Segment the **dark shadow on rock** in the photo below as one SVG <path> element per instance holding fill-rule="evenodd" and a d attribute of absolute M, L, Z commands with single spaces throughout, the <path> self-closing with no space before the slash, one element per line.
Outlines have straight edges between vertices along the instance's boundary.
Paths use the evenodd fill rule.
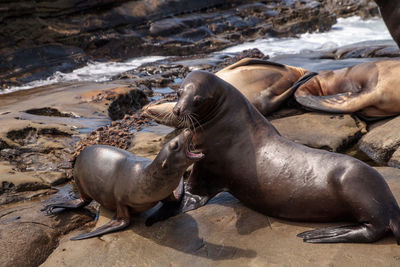
<path fill-rule="evenodd" d="M 236 226 L 237 232 L 241 235 L 248 235 L 252 233 L 257 230 L 267 227 L 271 227 L 268 217 L 241 204 L 239 200 L 229 193 L 227 192 L 222 192 L 212 199 L 210 200 L 208 204 L 216 204 L 225 206 L 233 208 L 234 211 L 237 217 Z"/>
<path fill-rule="evenodd" d="M 144 218 L 142 217 L 139 223 L 135 218 L 133 225 L 130 229 L 135 233 L 145 238 L 150 239 L 160 245 L 169 247 L 185 253 L 210 259 L 216 261 L 228 259 L 245 258 L 253 258 L 257 256 L 257 253 L 253 250 L 248 250 L 236 247 L 209 243 L 199 236 L 199 231 L 197 222 L 190 214 L 181 214 L 162 222 L 149 227 L 144 226 Z"/>

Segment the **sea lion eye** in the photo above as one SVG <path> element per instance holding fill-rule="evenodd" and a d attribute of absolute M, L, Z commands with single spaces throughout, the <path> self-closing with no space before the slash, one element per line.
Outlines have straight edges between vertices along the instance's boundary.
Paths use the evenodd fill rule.
<path fill-rule="evenodd" d="M 182 89 L 179 89 L 177 92 L 177 96 L 180 97 L 182 93 Z"/>
<path fill-rule="evenodd" d="M 200 96 L 195 96 L 193 100 L 193 105 L 196 106 L 200 105 L 204 100 L 204 97 Z"/>
<path fill-rule="evenodd" d="M 178 142 L 175 142 L 171 144 L 170 148 L 173 150 L 177 150 L 179 146 Z"/>

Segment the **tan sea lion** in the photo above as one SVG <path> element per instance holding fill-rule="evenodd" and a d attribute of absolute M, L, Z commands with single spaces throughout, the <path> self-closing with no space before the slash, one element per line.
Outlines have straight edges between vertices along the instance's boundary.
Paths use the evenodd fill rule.
<path fill-rule="evenodd" d="M 217 72 L 215 75 L 236 87 L 264 116 L 276 110 L 293 94 L 297 87 L 315 74 L 309 72 L 305 69 L 281 64 L 269 61 L 251 58 L 245 58 Z M 162 124 L 175 127 L 184 127 L 185 124 L 177 121 L 172 112 L 172 108 L 176 102 L 169 103 L 153 103 L 146 106 L 142 109 L 145 116 L 153 119 Z M 302 76 L 301 83 L 296 83 Z"/>
<path fill-rule="evenodd" d="M 366 164 L 349 156 L 311 148 L 291 141 L 281 136 L 266 118 L 237 90 L 233 86 L 214 75 L 203 71 L 195 71 L 188 75 L 178 91 L 179 99 L 172 111 L 179 117 L 196 117 L 200 125 L 194 129 L 196 149 L 208 155 L 205 159 L 195 163 L 187 182 L 179 211 L 184 212 L 205 205 L 207 201 L 221 191 L 228 191 L 246 205 L 269 216 L 298 221 L 326 222 L 347 220 L 357 222 L 352 225 L 313 230 L 299 234 L 305 242 L 318 243 L 353 242 L 375 242 L 391 231 L 400 244 L 400 209 L 386 182 L 378 172 Z M 149 219 L 150 225 L 159 219 L 157 213 Z"/>
<path fill-rule="evenodd" d="M 107 209 L 116 210 L 116 215 L 111 221 L 91 232 L 71 238 L 71 240 L 77 240 L 89 238 L 126 228 L 130 222 L 130 213 L 138 213 L 150 209 L 162 200 L 171 201 L 179 199 L 179 192 L 171 193 L 177 188 L 186 169 L 190 165 L 204 157 L 203 153 L 190 152 L 189 147 L 192 137 L 191 131 L 187 129 L 165 145 L 153 161 L 146 158 L 139 157 L 119 148 L 103 145 L 95 145 L 85 148 L 77 158 L 74 168 L 74 178 L 81 197 L 75 200 L 47 205 L 42 210 L 51 214 L 55 208 L 63 208 L 72 209 L 84 206 L 95 200 Z"/>
<path fill-rule="evenodd" d="M 382 117 L 386 117 L 396 115 L 400 113 L 400 60 L 381 60 L 383 61 L 370 62 L 364 63 L 347 68 L 330 71 L 322 71 L 318 74 L 299 86 L 295 93 L 295 99 L 303 106 L 322 111 L 340 113 L 352 113 L 356 112 L 367 118 Z"/>

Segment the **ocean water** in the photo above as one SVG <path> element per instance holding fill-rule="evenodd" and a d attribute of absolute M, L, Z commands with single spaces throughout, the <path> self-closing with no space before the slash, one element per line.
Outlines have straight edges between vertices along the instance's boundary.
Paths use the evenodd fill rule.
<path fill-rule="evenodd" d="M 65 73 L 57 71 L 51 76 L 46 79 L 34 81 L 26 84 L 22 86 L 8 88 L 0 92 L 0 94 L 4 94 L 20 90 L 32 89 L 31 88 L 59 83 L 77 81 L 100 82 L 108 81 L 109 80 L 116 75 L 130 70 L 135 69 L 144 64 L 164 59 L 167 57 L 157 56 L 150 56 L 148 57 L 143 57 L 131 59 L 124 62 L 90 62 L 85 66 L 81 68 L 76 69 L 69 73 Z"/>
<path fill-rule="evenodd" d="M 387 40 L 392 38 L 382 19 L 378 18 L 363 20 L 359 17 L 355 16 L 356 17 L 343 18 L 339 18 L 330 31 L 319 33 L 318 32 L 301 34 L 298 38 L 270 38 L 262 39 L 251 42 L 247 42 L 221 51 L 220 53 L 230 53 L 239 52 L 246 49 L 257 48 L 262 52 L 271 57 L 283 54 L 295 54 L 310 50 L 314 51 L 330 49 L 337 47 L 365 41 L 378 40 Z"/>
<path fill-rule="evenodd" d="M 306 50 L 310 51 L 322 50 L 364 41 L 379 40 L 385 40 L 392 39 L 383 21 L 379 18 L 375 18 L 363 20 L 359 17 L 350 17 L 348 18 L 339 18 L 337 22 L 329 32 L 317 33 L 306 33 L 299 36 L 299 38 L 267 38 L 245 43 L 231 47 L 216 53 L 217 54 L 223 53 L 228 54 L 242 51 L 246 49 L 257 48 L 271 57 L 282 54 L 296 54 Z M 116 75 L 136 68 L 146 63 L 152 62 L 167 58 L 158 56 L 150 56 L 131 59 L 124 62 L 91 62 L 87 65 L 72 72 L 68 73 L 57 72 L 46 79 L 31 82 L 21 86 L 8 88 L 0 92 L 0 94 L 4 94 L 19 90 L 24 90 L 36 87 L 58 83 L 77 81 L 103 82 L 109 80 Z"/>

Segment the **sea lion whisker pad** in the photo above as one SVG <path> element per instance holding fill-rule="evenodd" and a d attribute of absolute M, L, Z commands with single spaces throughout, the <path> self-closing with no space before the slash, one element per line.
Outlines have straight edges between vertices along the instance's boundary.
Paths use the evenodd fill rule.
<path fill-rule="evenodd" d="M 246 205 L 269 216 L 296 221 L 325 222 L 352 220 L 356 224 L 308 231 L 299 235 L 305 242 L 316 243 L 357 242 L 375 242 L 391 231 L 400 243 L 400 209 L 393 195 L 384 179 L 375 169 L 356 159 L 345 155 L 312 148 L 293 142 L 281 136 L 273 126 L 236 88 L 211 73 L 200 71 L 194 71 L 188 75 L 182 83 L 180 97 L 173 110 L 176 116 L 191 115 L 196 116 L 201 124 L 202 129 L 195 132 L 196 147 L 208 156 L 195 164 L 185 186 L 185 192 L 180 205 L 175 206 L 175 210 L 169 214 L 176 214 L 200 207 L 219 192 L 228 191 Z M 157 214 L 164 214 L 161 209 L 150 218 L 152 222 L 166 218 Z M 193 105 L 193 101 L 196 96 L 208 97 L 199 105 Z"/>
<path fill-rule="evenodd" d="M 204 154 L 198 151 L 192 151 L 192 142 L 193 134 L 189 129 L 185 129 L 182 133 L 167 143 L 161 150 L 153 161 L 146 158 L 136 156 L 124 150 L 110 146 L 102 145 L 95 145 L 85 148 L 76 159 L 74 170 L 74 178 L 81 197 L 71 201 L 55 203 L 46 206 L 41 210 L 51 214 L 55 208 L 75 209 L 87 205 L 94 199 L 107 209 L 116 210 L 116 215 L 111 221 L 91 232 L 71 238 L 71 240 L 79 240 L 93 237 L 116 231 L 127 227 L 130 222 L 130 213 L 139 213 L 155 206 L 159 201 L 172 202 L 178 202 L 182 195 L 183 185 L 182 175 L 190 165 L 204 158 Z"/>

